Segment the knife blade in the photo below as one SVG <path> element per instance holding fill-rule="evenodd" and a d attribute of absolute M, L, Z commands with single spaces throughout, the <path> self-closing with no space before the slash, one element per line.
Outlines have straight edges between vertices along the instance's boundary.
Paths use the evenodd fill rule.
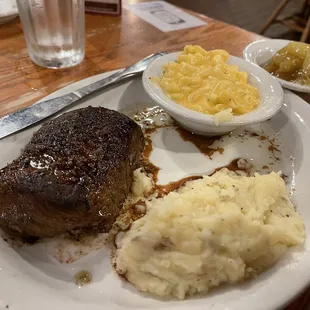
<path fill-rule="evenodd" d="M 28 127 L 37 123 L 51 116 L 65 108 L 76 102 L 82 98 L 98 90 L 102 90 L 108 86 L 111 86 L 112 84 L 125 78 L 126 76 L 121 75 L 122 71 L 114 74 L 108 77 L 86 86 L 81 88 L 76 91 L 49 100 L 45 100 L 34 104 L 30 106 L 12 113 L 0 118 L 0 139 L 17 132 Z"/>
<path fill-rule="evenodd" d="M 0 139 L 22 130 L 47 118 L 85 97 L 89 95 L 103 90 L 108 87 L 120 82 L 131 77 L 141 75 L 151 61 L 167 53 L 163 52 L 154 54 L 153 54 L 141 60 L 128 68 L 121 70 L 109 76 L 65 95 L 48 100 L 42 101 L 20 110 L 7 115 L 0 118 Z"/>
<path fill-rule="evenodd" d="M 40 102 L 31 106 L 12 113 L 0 118 L 0 139 L 19 131 L 25 128 L 35 124 L 48 117 L 56 113 L 67 106 L 79 99 L 79 97 L 72 93 L 67 94 L 67 95 L 52 99 Z"/>

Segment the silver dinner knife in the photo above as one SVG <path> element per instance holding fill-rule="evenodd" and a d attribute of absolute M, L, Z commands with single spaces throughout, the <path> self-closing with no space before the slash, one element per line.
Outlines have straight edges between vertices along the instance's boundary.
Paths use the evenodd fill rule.
<path fill-rule="evenodd" d="M 37 123 L 67 107 L 90 94 L 104 90 L 105 88 L 128 78 L 141 75 L 148 65 L 150 63 L 157 58 L 167 54 L 164 52 L 153 54 L 143 59 L 131 66 L 115 73 L 107 77 L 72 92 L 56 98 L 39 102 L 18 111 L 12 113 L 0 118 L 0 139 L 26 128 Z"/>

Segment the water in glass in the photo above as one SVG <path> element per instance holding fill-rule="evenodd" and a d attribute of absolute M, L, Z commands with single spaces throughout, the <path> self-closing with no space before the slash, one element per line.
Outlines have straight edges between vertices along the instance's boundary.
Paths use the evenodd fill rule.
<path fill-rule="evenodd" d="M 85 35 L 85 21 L 84 0 L 17 0 L 18 7 L 29 54 L 32 60 L 40 66 L 51 68 L 61 68 L 73 66 L 81 62 L 84 57 Z"/>

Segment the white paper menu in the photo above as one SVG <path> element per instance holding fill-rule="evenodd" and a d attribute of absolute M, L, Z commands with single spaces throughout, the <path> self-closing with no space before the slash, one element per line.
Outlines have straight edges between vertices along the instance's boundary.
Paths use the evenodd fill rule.
<path fill-rule="evenodd" d="M 153 1 L 151 2 L 140 3 L 134 4 L 128 4 L 124 5 L 124 9 L 125 8 L 141 18 L 161 31 L 166 32 L 195 27 L 206 25 L 207 23 L 187 13 L 181 9 L 164 1 Z"/>

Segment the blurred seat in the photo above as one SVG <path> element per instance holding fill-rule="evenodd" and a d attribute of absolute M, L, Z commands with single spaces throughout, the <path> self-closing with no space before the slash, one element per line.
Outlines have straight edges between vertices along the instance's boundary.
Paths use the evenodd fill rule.
<path fill-rule="evenodd" d="M 302 7 L 300 11 L 289 16 L 279 18 L 279 16 L 284 9 L 290 1 L 295 1 L 293 0 L 283 0 L 276 8 L 263 26 L 259 33 L 264 34 L 270 26 L 276 23 L 279 23 L 288 28 L 294 31 L 301 33 L 300 40 L 302 42 L 309 42 L 310 22 L 310 0 L 303 0 Z"/>

